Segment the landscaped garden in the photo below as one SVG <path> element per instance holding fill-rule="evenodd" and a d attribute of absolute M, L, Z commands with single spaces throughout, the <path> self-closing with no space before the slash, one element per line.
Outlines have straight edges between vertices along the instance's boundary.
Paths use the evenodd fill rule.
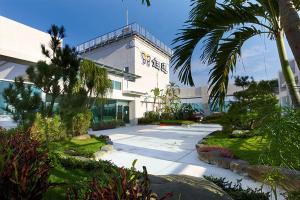
<path fill-rule="evenodd" d="M 276 1 L 225 1 L 217 5 L 211 1 L 197 1 L 192 9 L 188 26 L 174 42 L 184 42 L 175 48 L 175 70 L 183 67 L 179 74 L 180 81 L 193 84 L 190 64 L 192 51 L 199 41 L 208 36 L 201 59 L 213 65 L 211 72 L 211 92 L 210 100 L 213 106 L 217 105 L 229 111 L 206 117 L 201 122 L 222 124 L 223 130 L 212 133 L 197 144 L 197 148 L 200 158 L 211 164 L 218 164 L 222 167 L 238 172 L 246 172 L 257 180 L 269 184 L 275 197 L 278 186 L 282 186 L 288 193 L 288 199 L 299 199 L 300 142 L 300 100 L 293 75 L 287 61 L 283 40 L 283 27 L 279 24 L 281 12 Z M 75 50 L 67 45 L 63 47 L 61 43 L 65 36 L 64 28 L 53 25 L 49 31 L 52 39 L 49 47 L 42 46 L 42 52 L 50 61 L 41 61 L 27 69 L 27 76 L 32 85 L 25 84 L 22 77 L 17 78 L 4 92 L 3 96 L 8 106 L 5 109 L 19 125 L 15 130 L 0 129 L 0 199 L 80 199 L 131 200 L 169 199 L 173 195 L 169 193 L 158 196 L 152 189 L 146 166 L 141 173 L 135 169 L 135 160 L 130 169 L 120 168 L 107 161 L 94 161 L 94 154 L 110 142 L 106 136 L 94 137 L 88 135 L 88 129 L 99 130 L 123 126 L 125 122 L 117 120 L 94 122 L 92 108 L 97 106 L 102 107 L 111 88 L 111 82 L 105 69 L 98 66 L 93 62 L 79 58 Z M 224 103 L 229 77 L 229 72 L 233 70 L 244 42 L 253 36 L 265 33 L 256 29 L 260 26 L 267 28 L 269 37 L 276 40 L 284 73 L 295 108 L 281 108 L 276 97 L 276 81 L 262 81 L 256 82 L 248 77 L 236 77 L 235 84 L 243 89 L 234 93 L 234 100 L 225 108 Z M 164 91 L 153 89 L 154 103 L 152 112 L 148 112 L 139 120 L 139 124 L 189 125 L 199 120 L 194 117 L 195 110 L 188 105 L 181 104 L 177 95 L 177 86 L 171 83 Z M 206 177 L 224 190 L 234 199 L 269 199 L 269 193 L 264 193 L 260 190 L 243 189 L 240 183 L 233 185 L 220 178 Z M 39 91 L 46 95 L 46 100 L 42 101 Z M 261 24 L 261 18 L 265 19 L 266 24 Z"/>

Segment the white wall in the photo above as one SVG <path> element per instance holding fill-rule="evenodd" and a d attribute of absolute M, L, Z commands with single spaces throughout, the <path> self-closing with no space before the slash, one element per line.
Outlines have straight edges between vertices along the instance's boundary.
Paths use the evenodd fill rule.
<path fill-rule="evenodd" d="M 0 55 L 14 58 L 31 62 L 36 62 L 39 60 L 45 60 L 45 58 L 41 52 L 41 44 L 48 46 L 50 39 L 49 34 L 25 25 L 4 17 L 0 15 Z"/>
<path fill-rule="evenodd" d="M 169 83 L 169 56 L 168 56 L 139 37 L 137 36 L 131 36 L 105 45 L 81 54 L 81 56 L 88 58 L 102 64 L 123 70 L 125 67 L 129 67 L 129 72 L 142 77 L 132 81 L 127 81 L 122 77 L 110 74 L 109 77 L 112 80 L 118 81 L 122 83 L 122 90 L 114 90 L 107 97 L 111 99 L 126 100 L 130 102 L 130 119 L 132 124 L 137 123 L 137 119 L 143 116 L 144 112 L 153 110 L 153 99 L 151 90 L 157 87 L 164 90 Z M 152 58 L 156 58 L 159 62 L 167 64 L 168 72 L 167 74 L 164 73 L 151 66 L 142 65 L 142 58 L 141 53 L 143 52 L 150 54 Z M 139 96 L 130 95 L 122 93 L 125 91 L 132 91 L 146 95 Z M 147 101 L 150 103 L 145 102 L 145 96 L 150 96 Z"/>

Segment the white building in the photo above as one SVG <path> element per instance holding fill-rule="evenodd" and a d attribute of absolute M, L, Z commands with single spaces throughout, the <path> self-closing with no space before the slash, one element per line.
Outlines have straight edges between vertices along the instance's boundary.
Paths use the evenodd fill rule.
<path fill-rule="evenodd" d="M 142 117 L 145 111 L 153 110 L 153 99 L 151 90 L 155 88 L 165 89 L 169 81 L 169 69 L 170 59 L 172 52 L 170 48 L 152 35 L 142 27 L 136 24 L 129 25 L 86 42 L 77 46 L 77 50 L 81 57 L 94 61 L 100 66 L 106 68 L 113 83 L 113 90 L 108 96 L 107 104 L 104 107 L 103 120 L 121 119 L 128 123 L 136 124 L 138 118 Z M 2 96 L 3 89 L 7 87 L 9 82 L 13 81 L 16 76 L 26 76 L 26 70 L 28 66 L 46 58 L 41 54 L 41 44 L 48 46 L 50 39 L 50 35 L 46 33 L 1 16 L 0 17 L 0 107 L 4 107 L 5 103 Z M 1 109 L 0 114 L 2 118 L 7 114 Z M 97 107 L 93 111 L 97 118 Z"/>
<path fill-rule="evenodd" d="M 278 76 L 278 80 L 279 94 L 278 96 L 280 103 L 281 106 L 286 107 L 292 106 L 292 101 L 287 87 L 285 79 L 282 72 L 280 71 Z M 291 68 L 295 77 L 296 84 L 299 89 L 300 89 L 299 79 L 300 75 L 300 71 L 295 60 L 290 60 L 292 61 L 289 61 Z"/>
<path fill-rule="evenodd" d="M 3 91 L 16 77 L 25 75 L 28 66 L 35 63 L 40 60 L 44 60 L 46 59 L 41 52 L 41 44 L 47 45 L 50 41 L 50 35 L 46 33 L 25 25 L 9 19 L 2 16 L 0 16 L 0 126 L 10 127 L 15 125 L 12 122 L 12 121 L 5 111 L 1 108 L 5 107 L 5 103 L 2 96 Z"/>
<path fill-rule="evenodd" d="M 195 87 L 184 87 L 180 88 L 179 93 L 178 95 L 181 100 L 182 103 L 187 104 L 191 104 L 193 108 L 202 113 L 205 115 L 209 115 L 213 113 L 213 112 L 217 112 L 221 111 L 218 108 L 214 109 L 213 108 L 209 103 L 209 99 L 210 91 L 208 90 L 208 86 L 206 85 L 207 86 Z M 225 106 L 235 99 L 233 99 L 233 96 L 234 92 L 240 91 L 243 89 L 240 87 L 238 87 L 232 84 L 229 84 L 227 94 L 225 98 Z"/>

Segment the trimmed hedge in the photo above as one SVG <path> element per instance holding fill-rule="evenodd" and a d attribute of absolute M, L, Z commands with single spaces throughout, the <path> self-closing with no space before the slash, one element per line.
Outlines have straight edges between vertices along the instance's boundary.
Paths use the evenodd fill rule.
<path fill-rule="evenodd" d="M 102 130 L 113 129 L 118 127 L 125 126 L 125 123 L 121 120 L 113 120 L 111 121 L 104 121 L 96 123 L 95 122 L 92 126 L 92 130 L 95 131 Z"/>

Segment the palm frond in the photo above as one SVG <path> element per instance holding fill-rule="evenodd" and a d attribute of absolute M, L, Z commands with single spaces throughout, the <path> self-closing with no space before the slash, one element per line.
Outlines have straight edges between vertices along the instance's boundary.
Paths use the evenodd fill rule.
<path fill-rule="evenodd" d="M 229 74 L 232 72 L 236 65 L 237 59 L 241 54 L 241 49 L 244 43 L 250 38 L 256 35 L 261 34 L 261 31 L 257 29 L 253 26 L 250 27 L 242 27 L 240 28 L 225 39 L 223 39 L 217 52 L 214 65 L 211 70 L 209 79 L 210 85 L 209 84 L 210 96 L 209 100 L 211 104 L 212 102 L 213 107 L 219 106 L 222 108 L 224 104 L 224 100 L 227 92 L 228 83 L 229 79 Z"/>
<path fill-rule="evenodd" d="M 203 46 L 201 50 L 200 60 L 204 63 L 208 61 L 209 64 L 213 62 L 220 42 L 226 33 L 236 27 L 238 27 L 247 23 L 254 24 L 259 24 L 260 22 L 253 13 L 253 10 L 258 10 L 256 5 L 251 5 L 247 7 L 243 6 L 237 7 L 230 5 L 220 5 L 217 7 L 212 7 L 204 19 L 201 14 L 197 17 L 195 13 L 191 14 L 190 20 L 186 22 L 186 28 L 180 30 L 181 32 L 177 38 L 173 40 L 173 44 L 177 44 L 174 49 L 174 54 L 171 61 L 173 69 L 175 72 L 179 70 L 178 77 L 181 82 L 185 84 L 194 85 L 194 84 L 191 72 L 191 61 L 194 50 L 199 42 L 203 40 Z M 205 0 L 193 1 L 195 8 L 201 9 L 199 5 L 195 3 L 204 2 Z M 190 12 L 197 12 L 193 10 Z"/>

